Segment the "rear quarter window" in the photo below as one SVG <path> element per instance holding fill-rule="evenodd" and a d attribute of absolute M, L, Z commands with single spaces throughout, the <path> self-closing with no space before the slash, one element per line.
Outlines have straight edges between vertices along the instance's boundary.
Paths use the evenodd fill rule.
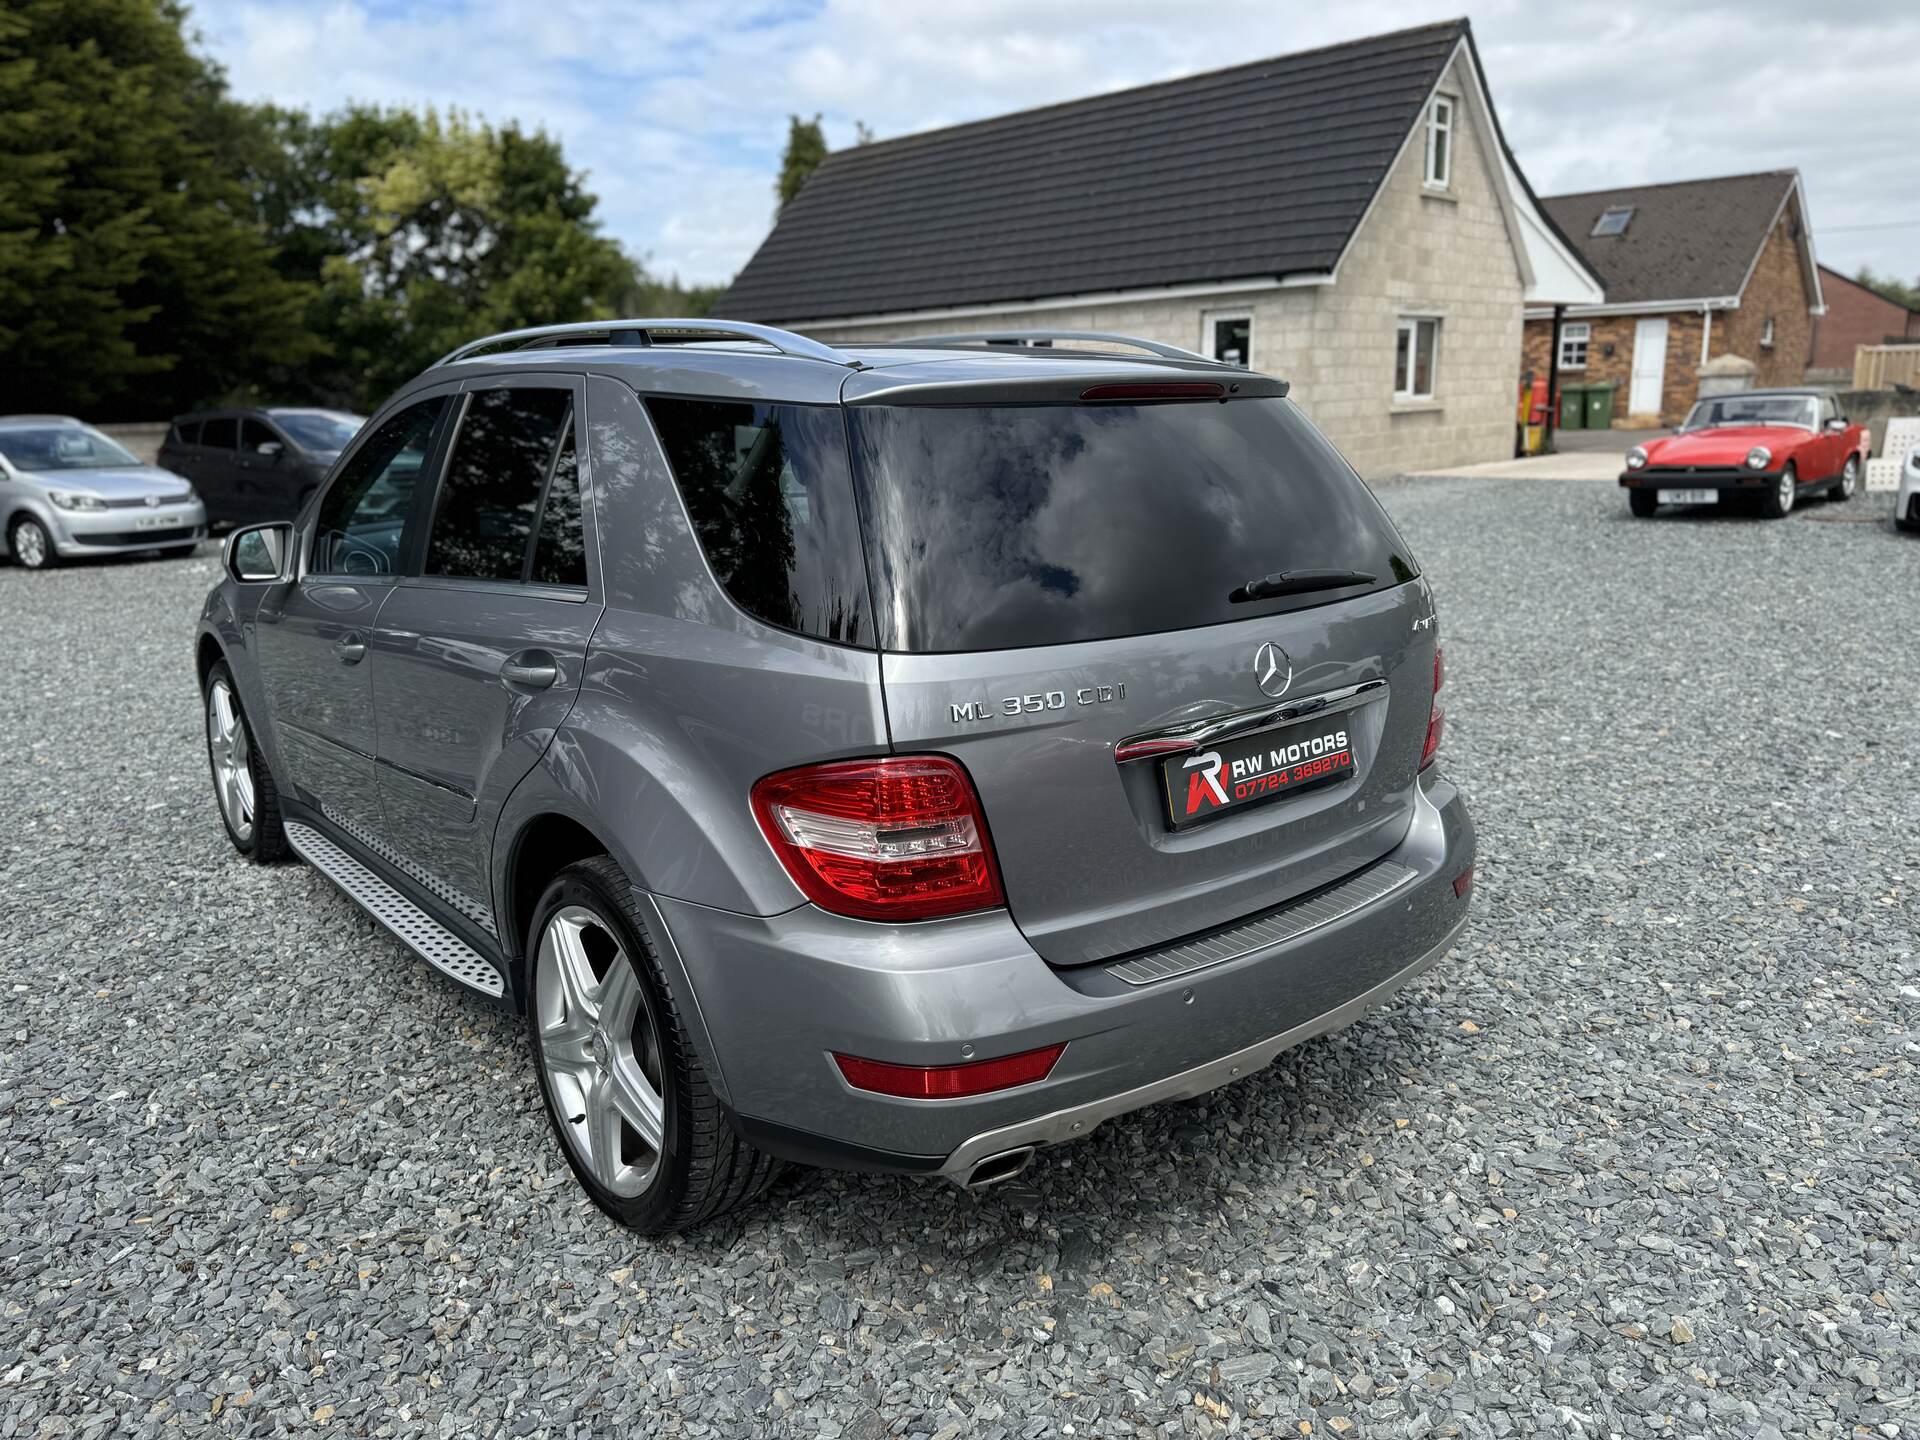
<path fill-rule="evenodd" d="M 707 562 L 729 597 L 751 616 L 779 628 L 837 643 L 872 646 L 873 637 L 864 560 L 849 476 L 845 426 L 839 407 L 777 405 L 651 396 L 645 402 Z"/>
<path fill-rule="evenodd" d="M 856 487 L 867 534 L 881 648 L 909 652 L 1009 649 L 1187 629 L 1334 602 L 1413 579 L 1418 569 L 1377 501 L 1325 438 L 1286 399 L 1252 398 L 1224 402 L 1077 406 L 855 406 L 848 408 Z M 1248 580 L 1296 569 L 1350 569 L 1374 578 L 1351 587 L 1248 602 L 1229 597 Z"/>

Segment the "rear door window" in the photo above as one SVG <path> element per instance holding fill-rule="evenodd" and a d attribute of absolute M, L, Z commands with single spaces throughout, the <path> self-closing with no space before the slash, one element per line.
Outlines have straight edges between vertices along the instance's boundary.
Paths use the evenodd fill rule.
<path fill-rule="evenodd" d="M 543 583 L 584 587 L 586 582 L 572 436 L 573 392 L 569 387 L 488 388 L 470 395 L 440 491 L 424 569 L 426 575 L 513 582 L 544 576 Z M 559 493 L 556 500 L 549 487 L 558 479 Z"/>
<path fill-rule="evenodd" d="M 766 405 L 743 402 L 654 397 L 645 401 L 710 568 L 731 599 L 751 616 L 777 627 L 837 643 L 873 645 L 865 567 L 849 478 L 845 427 L 839 407 Z"/>
<path fill-rule="evenodd" d="M 1251 398 L 1200 404 L 972 406 L 849 406 L 855 482 L 865 523 L 881 648 L 909 653 L 1008 649 L 1195 628 L 1346 599 L 1411 579 L 1418 569 L 1377 501 L 1330 445 L 1287 400 Z M 1343 587 L 1253 600 L 1232 598 L 1247 581 L 1299 570 L 1348 570 L 1370 578 Z"/>
<path fill-rule="evenodd" d="M 237 420 L 231 417 L 221 417 L 208 420 L 204 423 L 200 444 L 208 447 L 232 450 L 236 448 Z"/>

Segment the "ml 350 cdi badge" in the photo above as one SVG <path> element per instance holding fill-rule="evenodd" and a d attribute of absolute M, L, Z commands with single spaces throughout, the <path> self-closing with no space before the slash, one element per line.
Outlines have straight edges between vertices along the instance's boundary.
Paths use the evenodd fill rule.
<path fill-rule="evenodd" d="M 1360 1015 L 1445 954 L 1468 918 L 1475 838 L 1461 795 L 1436 769 L 1442 663 L 1430 594 L 1412 555 L 1365 486 L 1272 379 L 1140 340 L 1124 354 L 958 338 L 838 349 L 781 330 L 719 321 L 622 321 L 503 334 L 460 349 L 403 389 L 364 427 L 296 522 L 237 531 L 197 633 L 214 790 L 233 845 L 259 862 L 296 852 L 455 981 L 521 1009 L 557 1141 L 589 1196 L 619 1221 L 655 1233 L 695 1224 L 762 1192 L 779 1161 L 937 1175 L 978 1187 L 1016 1175 L 1035 1152 L 1143 1105 L 1207 1092 Z"/>

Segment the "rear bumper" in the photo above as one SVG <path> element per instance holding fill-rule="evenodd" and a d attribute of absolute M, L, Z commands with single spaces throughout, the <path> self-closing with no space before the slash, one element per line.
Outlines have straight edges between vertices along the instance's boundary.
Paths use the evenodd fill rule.
<path fill-rule="evenodd" d="M 1407 867 L 1413 875 L 1378 899 L 1288 939 L 1160 982 L 1125 985 L 1100 964 L 1056 971 L 1033 951 L 1005 911 L 913 926 L 887 926 L 840 920 L 808 906 L 773 917 L 742 916 L 664 899 L 654 904 L 685 971 L 720 1074 L 715 1078 L 740 1131 L 765 1149 L 814 1165 L 966 1175 L 982 1158 L 1083 1137 L 1102 1121 L 1160 1101 L 1199 1094 L 1262 1068 L 1291 1045 L 1351 1022 L 1444 956 L 1466 923 L 1471 898 L 1454 895 L 1453 880 L 1474 862 L 1473 825 L 1454 786 L 1430 775 L 1422 784 L 1410 833 L 1382 862 Z M 907 1100 L 853 1090 L 830 1059 L 833 1051 L 903 1064 L 952 1065 L 1062 1042 L 1068 1045 L 1051 1076 L 1037 1084 L 968 1099 Z"/>

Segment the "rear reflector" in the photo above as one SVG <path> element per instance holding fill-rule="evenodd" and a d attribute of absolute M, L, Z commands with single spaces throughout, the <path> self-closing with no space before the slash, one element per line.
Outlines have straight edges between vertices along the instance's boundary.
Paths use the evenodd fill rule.
<path fill-rule="evenodd" d="M 1452 884 L 1453 890 L 1457 898 L 1463 898 L 1473 890 L 1475 876 L 1475 867 L 1470 867 L 1456 876 Z"/>
<path fill-rule="evenodd" d="M 1005 900 L 977 796 L 962 766 L 947 757 L 915 756 L 835 762 L 772 774 L 753 785 L 751 801 L 756 820 L 787 873 L 811 902 L 832 913 L 873 920 L 922 920 L 1000 906 Z"/>
<path fill-rule="evenodd" d="M 834 1053 L 833 1059 L 847 1082 L 856 1089 L 905 1098 L 936 1099 L 972 1096 L 1034 1083 L 1046 1079 L 1066 1047 L 1065 1042 L 1009 1056 L 951 1066 L 924 1067 L 899 1065 Z"/>
<path fill-rule="evenodd" d="M 1144 383 L 1112 383 L 1093 386 L 1081 392 L 1081 401 L 1109 401 L 1128 402 L 1150 400 L 1216 400 L 1225 397 L 1226 391 L 1222 384 L 1210 382 L 1170 382 Z"/>

